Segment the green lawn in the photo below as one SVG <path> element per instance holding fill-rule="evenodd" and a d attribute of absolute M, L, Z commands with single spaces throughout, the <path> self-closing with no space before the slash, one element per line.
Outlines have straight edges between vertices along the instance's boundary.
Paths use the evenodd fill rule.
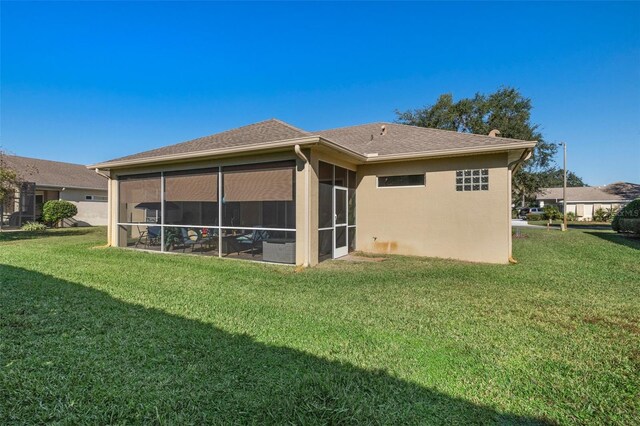
<path fill-rule="evenodd" d="M 378 263 L 329 262 L 298 273 L 293 268 L 218 259 L 143 253 L 104 247 L 104 229 L 55 230 L 41 236 L 16 233 L 0 235 L 0 423 L 105 423 L 366 424 L 556 424 L 629 424 L 637 422 L 640 402 L 640 242 L 603 231 L 571 230 L 567 233 L 523 229 L 524 238 L 513 240 L 517 265 L 489 265 L 397 256 Z"/>

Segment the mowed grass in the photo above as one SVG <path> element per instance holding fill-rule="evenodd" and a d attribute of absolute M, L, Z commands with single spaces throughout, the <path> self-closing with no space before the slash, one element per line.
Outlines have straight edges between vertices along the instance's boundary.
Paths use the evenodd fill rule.
<path fill-rule="evenodd" d="M 53 230 L 44 235 L 0 234 L 0 424 L 22 423 L 293 424 L 632 424 L 638 422 L 640 382 L 640 242 L 603 231 L 522 230 L 527 237 L 513 240 L 518 265 L 490 265 L 395 256 L 378 263 L 326 262 L 318 267 L 296 273 L 295 268 L 207 258 L 153 254 L 104 247 L 105 229 Z"/>

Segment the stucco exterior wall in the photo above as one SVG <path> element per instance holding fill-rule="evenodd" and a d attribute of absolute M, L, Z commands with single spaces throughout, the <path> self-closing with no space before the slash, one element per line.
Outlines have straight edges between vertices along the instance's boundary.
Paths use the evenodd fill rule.
<path fill-rule="evenodd" d="M 358 184 L 356 193 L 357 211 L 357 236 L 356 249 L 363 252 L 426 256 L 495 263 L 507 263 L 510 256 L 511 231 L 510 224 L 510 186 L 507 153 L 406 162 L 363 165 L 358 167 Z M 489 191 L 456 192 L 456 170 L 489 168 Z M 422 187 L 377 188 L 377 176 L 416 174 L 426 173 L 426 185 Z"/>
<path fill-rule="evenodd" d="M 59 196 L 61 200 L 69 201 L 76 205 L 78 213 L 73 219 L 72 222 L 77 224 L 77 226 L 103 226 L 108 225 L 108 204 L 106 200 L 86 200 L 86 195 L 92 195 L 96 196 L 107 197 L 109 191 L 105 190 L 66 189 L 61 191 Z"/>

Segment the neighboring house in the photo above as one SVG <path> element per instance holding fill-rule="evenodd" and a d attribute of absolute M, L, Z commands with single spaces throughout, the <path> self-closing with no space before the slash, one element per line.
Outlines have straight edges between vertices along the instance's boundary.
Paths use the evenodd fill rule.
<path fill-rule="evenodd" d="M 567 205 L 566 211 L 575 214 L 578 220 L 584 220 L 588 221 L 592 220 L 594 213 L 599 209 L 617 209 L 635 199 L 640 197 L 640 185 L 626 182 L 617 182 L 605 186 L 595 187 L 569 187 L 566 189 Z M 563 211 L 563 187 L 558 188 L 544 188 L 536 195 L 536 199 L 540 206 L 551 205 L 556 205 Z"/>
<path fill-rule="evenodd" d="M 110 175 L 110 222 L 109 241 L 111 245 L 288 263 L 307 266 L 329 258 L 337 258 L 354 251 L 440 257 L 506 264 L 511 255 L 511 174 L 530 154 L 537 142 L 455 132 L 388 123 L 375 123 L 315 132 L 308 132 L 273 119 L 186 142 L 128 156 L 90 166 Z"/>
<path fill-rule="evenodd" d="M 17 172 L 23 183 L 21 188 L 0 207 L 3 226 L 20 226 L 29 221 L 34 221 L 41 217 L 43 204 L 50 200 L 68 200 L 77 206 L 78 213 L 73 219 L 65 221 L 65 225 L 88 226 L 107 225 L 108 198 L 107 189 L 108 180 L 94 171 L 88 169 L 83 165 L 67 163 L 9 155 L 5 155 L 1 158 L 5 165 Z"/>

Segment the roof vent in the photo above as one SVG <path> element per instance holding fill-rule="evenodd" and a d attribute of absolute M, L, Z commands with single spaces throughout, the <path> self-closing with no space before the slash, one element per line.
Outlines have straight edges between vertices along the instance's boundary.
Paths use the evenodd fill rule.
<path fill-rule="evenodd" d="M 386 125 L 382 125 L 381 128 L 380 136 L 381 135 L 385 135 L 386 133 Z"/>
<path fill-rule="evenodd" d="M 374 136 L 375 135 L 371 134 L 370 140 L 373 141 L 374 137 Z"/>
<path fill-rule="evenodd" d="M 501 133 L 498 129 L 494 129 L 490 131 L 488 135 L 490 137 L 494 137 L 494 138 L 501 134 Z"/>

